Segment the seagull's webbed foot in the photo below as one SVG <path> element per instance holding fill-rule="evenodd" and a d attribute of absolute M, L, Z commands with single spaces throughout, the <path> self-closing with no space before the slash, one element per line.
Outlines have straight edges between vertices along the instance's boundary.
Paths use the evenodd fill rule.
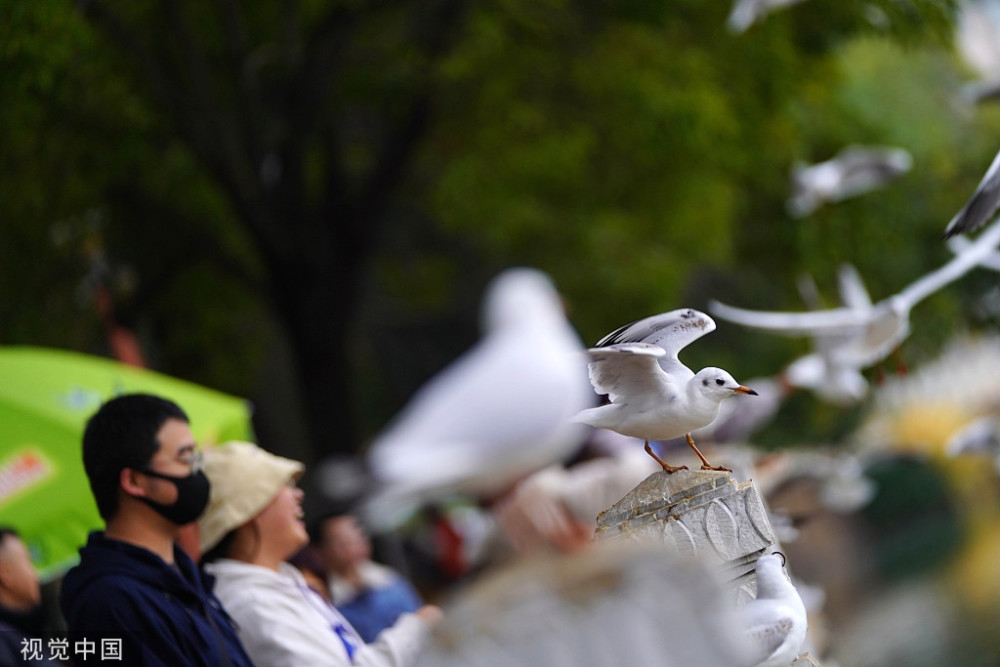
<path fill-rule="evenodd" d="M 686 470 L 688 466 L 671 466 L 666 463 L 653 452 L 647 439 L 645 442 L 645 451 L 659 463 L 664 471 L 669 473 L 673 473 L 680 470 Z"/>
<path fill-rule="evenodd" d="M 691 449 L 692 449 L 702 462 L 701 470 L 708 470 L 728 472 L 732 472 L 731 469 L 721 466 L 712 466 L 707 460 L 696 446 L 689 432 L 686 436 L 687 442 Z"/>

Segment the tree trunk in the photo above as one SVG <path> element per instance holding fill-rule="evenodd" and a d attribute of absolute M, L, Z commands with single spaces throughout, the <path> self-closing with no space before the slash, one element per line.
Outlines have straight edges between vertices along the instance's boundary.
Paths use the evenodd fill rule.
<path fill-rule="evenodd" d="M 285 257 L 279 275 L 275 275 L 277 308 L 292 345 L 302 405 L 309 437 L 311 458 L 316 460 L 331 454 L 353 454 L 357 448 L 358 430 L 352 387 L 355 369 L 351 357 L 351 327 L 356 318 L 360 280 L 367 258 L 357 254 L 348 261 L 338 257 L 338 252 L 317 257 L 320 266 L 307 266 L 301 257 Z"/>

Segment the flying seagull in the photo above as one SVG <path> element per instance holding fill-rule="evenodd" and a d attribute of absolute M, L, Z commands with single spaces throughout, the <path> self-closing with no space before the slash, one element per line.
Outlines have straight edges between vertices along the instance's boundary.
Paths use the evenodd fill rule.
<path fill-rule="evenodd" d="M 961 92 L 962 101 L 976 104 L 1000 98 L 1000 80 L 996 77 L 1000 71 L 1000 54 L 994 26 L 996 8 L 989 2 L 964 2 L 959 5 L 956 18 L 955 45 L 959 54 L 972 71 L 977 75 L 977 80 L 963 85 Z"/>
<path fill-rule="evenodd" d="M 961 277 L 992 254 L 1000 241 L 1000 223 L 995 223 L 963 252 L 938 269 L 922 277 L 899 292 L 869 307 L 857 304 L 831 309 L 799 313 L 757 311 L 738 308 L 714 301 L 710 305 L 711 312 L 716 316 L 731 322 L 790 336 L 844 336 L 834 349 L 825 352 L 845 367 L 863 368 L 882 360 L 908 336 L 910 329 L 909 319 L 912 308 L 929 295 Z"/>
<path fill-rule="evenodd" d="M 992 456 L 995 460 L 999 471 L 1000 469 L 1000 419 L 994 415 L 989 415 L 975 419 L 970 422 L 950 437 L 946 445 L 946 450 L 949 456 L 977 455 L 982 456 Z"/>
<path fill-rule="evenodd" d="M 574 417 L 575 421 L 645 440 L 645 450 L 669 473 L 687 466 L 669 466 L 651 451 L 649 441 L 666 440 L 684 435 L 689 445 L 702 461 L 702 469 L 729 470 L 721 467 L 711 466 L 695 445 L 690 432 L 709 424 L 717 417 L 721 401 L 736 394 L 756 395 L 755 391 L 739 384 L 727 371 L 711 366 L 694 373 L 678 359 L 678 352 L 690 343 L 716 328 L 715 322 L 705 314 L 693 309 L 680 309 L 642 319 L 623 326 L 603 338 L 590 351 L 589 375 L 592 385 L 598 394 L 607 394 L 611 402 L 605 405 L 584 410 Z"/>
<path fill-rule="evenodd" d="M 787 203 L 788 212 L 795 217 L 805 217 L 827 202 L 836 202 L 877 189 L 909 171 L 912 165 L 912 158 L 906 150 L 899 148 L 872 146 L 850 145 L 843 149 L 833 159 L 812 165 L 797 162 L 792 170 L 792 194 Z"/>
<path fill-rule="evenodd" d="M 780 8 L 800 3 L 805 0 L 735 0 L 733 7 L 727 21 L 727 25 L 731 32 L 738 34 L 745 32 L 749 27 L 767 14 Z"/>
<path fill-rule="evenodd" d="M 857 335 L 853 332 L 834 331 L 812 335 L 813 352 L 798 358 L 783 369 L 781 377 L 784 383 L 796 388 L 809 390 L 825 401 L 841 405 L 850 405 L 862 399 L 868 393 L 868 383 L 861 371 L 868 363 L 867 356 L 855 354 L 858 344 Z M 851 264 L 842 264 L 838 270 L 838 287 L 842 305 L 860 313 L 869 312 L 873 306 L 870 296 L 857 270 Z M 810 276 L 802 276 L 798 282 L 799 290 L 808 307 L 815 311 L 823 310 L 815 284 Z"/>

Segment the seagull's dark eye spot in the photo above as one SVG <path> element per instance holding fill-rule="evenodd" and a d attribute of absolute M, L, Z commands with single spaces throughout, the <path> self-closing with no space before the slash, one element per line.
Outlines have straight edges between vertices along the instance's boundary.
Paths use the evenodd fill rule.
<path fill-rule="evenodd" d="M 722 386 L 725 384 L 724 380 L 720 379 L 716 379 L 715 381 L 718 386 Z"/>
<path fill-rule="evenodd" d="M 703 386 L 708 386 L 708 384 L 709 384 L 707 379 L 703 379 Z"/>

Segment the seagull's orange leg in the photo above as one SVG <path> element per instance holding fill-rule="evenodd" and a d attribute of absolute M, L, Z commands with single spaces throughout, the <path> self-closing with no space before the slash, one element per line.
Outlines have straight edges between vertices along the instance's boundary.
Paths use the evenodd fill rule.
<path fill-rule="evenodd" d="M 732 472 L 731 469 L 720 466 L 711 466 L 707 460 L 696 446 L 690 433 L 686 434 L 687 443 L 700 459 L 703 465 L 701 467 L 702 470 L 710 470 Z"/>
<path fill-rule="evenodd" d="M 906 376 L 908 373 L 908 369 L 899 346 L 893 352 L 893 356 L 896 362 L 896 372 L 898 377 Z"/>
<path fill-rule="evenodd" d="M 647 439 L 645 442 L 645 451 L 659 463 L 664 471 L 671 473 L 681 470 L 686 470 L 688 466 L 671 466 L 667 464 L 653 452 Z"/>

